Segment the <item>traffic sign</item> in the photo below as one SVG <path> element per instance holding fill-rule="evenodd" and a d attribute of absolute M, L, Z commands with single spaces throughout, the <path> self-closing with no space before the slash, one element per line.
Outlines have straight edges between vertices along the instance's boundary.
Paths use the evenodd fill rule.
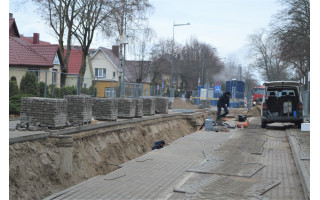
<path fill-rule="evenodd" d="M 220 81 L 216 81 L 215 84 L 217 86 L 221 86 L 221 82 Z"/>
<path fill-rule="evenodd" d="M 215 92 L 219 93 L 220 91 L 221 93 L 221 86 L 215 86 Z"/>

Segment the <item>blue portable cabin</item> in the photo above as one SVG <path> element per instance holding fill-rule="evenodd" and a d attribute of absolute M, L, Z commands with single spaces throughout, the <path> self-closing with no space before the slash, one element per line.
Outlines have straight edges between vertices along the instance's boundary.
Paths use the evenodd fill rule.
<path fill-rule="evenodd" d="M 234 79 L 235 80 L 230 81 L 226 81 L 226 90 L 230 92 L 231 93 L 230 102 L 230 107 L 237 108 L 238 108 L 244 105 L 244 99 L 245 85 L 243 81 L 238 81 Z"/>

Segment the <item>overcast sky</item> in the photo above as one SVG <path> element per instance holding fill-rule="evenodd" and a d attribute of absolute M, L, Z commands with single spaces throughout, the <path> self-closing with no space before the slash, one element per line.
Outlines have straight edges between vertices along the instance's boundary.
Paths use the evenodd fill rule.
<path fill-rule="evenodd" d="M 219 56 L 223 58 L 227 58 L 234 55 L 238 60 L 240 64 L 247 65 L 247 50 L 246 46 L 248 36 L 263 28 L 267 28 L 272 16 L 280 9 L 280 4 L 275 0 L 149 0 L 154 7 L 153 12 L 149 14 L 150 25 L 155 31 L 158 38 L 172 38 L 173 32 L 173 23 L 180 24 L 191 23 L 191 26 L 183 26 L 175 27 L 175 41 L 183 44 L 192 37 L 196 37 L 199 41 L 208 43 L 217 49 Z M 26 36 L 31 36 L 35 32 L 40 33 L 40 39 L 46 41 L 57 44 L 57 40 L 52 35 L 52 31 L 48 26 L 44 24 L 32 3 L 28 3 L 23 6 L 17 6 L 17 0 L 9 0 L 9 12 L 13 13 L 15 19 L 20 33 Z M 96 48 L 100 46 L 111 47 L 112 43 L 105 40 L 100 39 L 93 42 L 92 47 Z"/>

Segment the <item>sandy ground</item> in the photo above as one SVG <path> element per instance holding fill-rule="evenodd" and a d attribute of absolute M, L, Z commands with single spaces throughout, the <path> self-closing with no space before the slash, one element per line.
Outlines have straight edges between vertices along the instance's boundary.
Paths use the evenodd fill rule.
<path fill-rule="evenodd" d="M 73 142 L 71 147 L 59 147 L 60 139 L 55 138 L 51 138 L 41 141 L 18 143 L 9 146 L 9 161 L 10 167 L 9 180 L 10 192 L 9 190 L 10 199 L 41 199 L 45 197 L 97 175 L 106 174 L 118 168 L 117 165 L 127 162 L 150 151 L 155 141 L 161 140 L 165 140 L 166 144 L 195 131 L 197 120 L 205 118 L 205 116 L 200 116 L 190 119 L 178 117 L 173 118 L 152 120 L 135 124 L 115 127 L 111 127 L 77 134 L 72 136 Z M 61 168 L 66 151 L 71 151 L 72 163 L 72 175 L 62 172 Z"/>
<path fill-rule="evenodd" d="M 261 110 L 261 105 L 257 105 L 249 109 L 248 115 L 252 115 L 254 117 L 260 117 L 261 116 L 261 112 L 260 108 Z"/>
<path fill-rule="evenodd" d="M 197 109 L 196 106 L 195 106 L 191 103 L 187 101 L 185 102 L 180 98 L 174 98 L 173 109 Z"/>

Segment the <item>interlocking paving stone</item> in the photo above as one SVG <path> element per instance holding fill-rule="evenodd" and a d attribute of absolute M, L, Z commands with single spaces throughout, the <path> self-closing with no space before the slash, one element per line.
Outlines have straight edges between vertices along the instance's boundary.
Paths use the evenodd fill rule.
<path fill-rule="evenodd" d="M 195 166 L 189 169 L 188 168 L 188 172 L 193 172 L 204 173 L 215 174 L 226 175 L 235 176 L 246 177 L 250 177 L 264 167 L 265 166 L 259 163 L 238 163 L 231 161 L 211 160 L 207 162 L 206 162 L 199 166 Z"/>
<path fill-rule="evenodd" d="M 138 158 L 123 164 L 121 168 L 106 175 L 100 176 L 93 180 L 89 180 L 62 191 L 67 192 L 55 199 L 165 199 L 172 195 L 174 187 L 181 182 L 185 177 L 187 169 L 204 161 L 206 156 L 203 153 L 203 149 L 215 148 L 226 139 L 232 135 L 232 132 L 223 133 L 219 133 L 202 131 L 198 131 L 175 141 L 161 149 L 152 151 Z M 56 197 L 53 195 L 45 199 L 50 199 Z"/>
<path fill-rule="evenodd" d="M 243 152 L 248 153 L 261 155 L 263 150 L 263 146 L 267 139 L 268 139 L 266 135 L 261 135 L 251 132 L 248 131 L 244 133 L 238 133 L 236 134 L 226 142 L 218 148 L 217 147 L 216 151 L 226 151 Z"/>
<path fill-rule="evenodd" d="M 244 162 L 256 162 L 261 163 L 266 166 L 260 170 L 250 178 L 246 178 L 233 176 L 226 176 L 229 178 L 240 178 L 243 180 L 259 180 L 269 184 L 255 191 L 262 193 L 262 195 L 255 196 L 250 194 L 234 194 L 230 193 L 226 194 L 210 194 L 210 189 L 208 193 L 204 192 L 200 189 L 194 189 L 193 193 L 185 193 L 185 194 L 176 192 L 169 198 L 173 200 L 176 199 L 262 199 L 275 200 L 304 199 L 303 191 L 296 167 L 294 162 L 285 131 L 260 129 L 244 129 L 234 134 L 227 140 L 220 145 L 217 149 L 222 149 L 221 147 L 225 148 L 225 151 L 215 151 L 216 149 L 212 148 L 203 152 L 205 153 L 207 160 L 217 160 L 221 161 L 226 160 L 241 161 L 242 157 Z M 252 133 L 268 138 L 263 145 L 264 149 L 261 153 L 261 155 L 251 154 L 250 152 L 246 152 L 248 148 L 242 148 L 245 152 L 236 152 L 231 145 L 228 146 L 229 150 L 223 146 L 238 138 L 240 142 L 244 142 L 239 139 L 240 138 L 245 135 L 247 136 Z M 220 175 L 211 175 L 198 173 L 194 173 L 177 191 L 187 186 L 192 186 L 195 188 L 196 183 L 198 183 L 210 177 Z M 218 191 L 228 190 L 234 191 L 234 186 L 226 184 L 224 188 L 218 189 Z M 218 182 L 223 183 L 224 179 Z M 247 143 L 248 146 L 253 143 Z M 282 182 L 281 183 L 277 185 L 278 182 Z"/>
<path fill-rule="evenodd" d="M 207 178 L 205 178 L 190 185 L 185 186 L 179 189 L 174 190 L 180 192 L 185 192 L 186 194 L 185 199 L 196 199 L 196 197 L 200 199 L 216 199 L 217 196 L 222 198 L 224 195 L 224 198 L 228 197 L 232 199 L 236 199 L 240 197 L 246 197 L 247 199 L 251 197 L 261 199 L 261 195 L 266 191 L 278 185 L 280 182 L 276 180 L 268 181 L 268 182 L 250 178 L 243 178 L 228 176 L 213 175 Z"/>
<path fill-rule="evenodd" d="M 224 160 L 236 162 L 253 163 L 260 163 L 260 157 L 261 156 L 248 153 L 236 153 L 232 151 L 224 151 L 218 152 L 220 151 L 206 150 L 208 151 L 204 151 L 207 160 L 219 160 L 226 161 Z"/>
<path fill-rule="evenodd" d="M 304 199 L 304 195 L 301 183 L 295 163 L 293 159 L 292 153 L 284 130 L 268 130 L 264 133 L 269 135 L 268 139 L 264 146 L 265 150 L 261 156 L 261 162 L 267 166 L 257 173 L 251 177 L 256 179 L 267 180 L 276 179 L 281 181 L 280 185 L 267 192 L 263 195 L 271 200 L 299 200 Z"/>

